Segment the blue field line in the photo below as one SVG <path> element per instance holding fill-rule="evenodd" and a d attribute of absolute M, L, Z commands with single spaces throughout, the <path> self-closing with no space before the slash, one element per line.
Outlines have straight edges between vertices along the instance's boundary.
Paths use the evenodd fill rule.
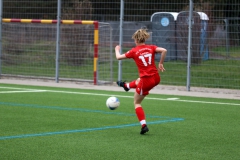
<path fill-rule="evenodd" d="M 107 114 L 111 114 L 127 116 L 136 116 L 135 114 L 131 114 L 127 113 L 119 112 L 114 111 L 108 112 L 100 110 L 93 110 L 82 108 L 69 108 L 58 106 L 44 106 L 33 104 L 22 104 L 16 103 L 4 102 L 0 102 L 0 105 L 4 105 L 14 107 L 22 107 L 35 108 L 50 109 L 63 110 L 84 112 L 98 113 Z M 168 119 L 173 117 L 159 116 L 146 115 L 147 117 L 152 118 L 163 118 Z"/>
<path fill-rule="evenodd" d="M 54 132 L 39 133 L 33 134 L 27 134 L 11 136 L 4 136 L 0 137 L 0 140 L 14 139 L 21 138 L 37 137 L 40 136 L 47 136 L 63 134 L 78 133 L 83 132 L 98 131 L 100 130 L 115 129 L 128 127 L 139 126 L 139 123 L 132 123 L 134 124 L 129 124 L 113 126 L 108 126 L 96 128 L 90 128 L 75 130 L 70 130 Z M 179 118 L 172 118 L 174 119 L 164 120 L 148 122 L 148 126 L 150 124 L 157 124 L 171 122 L 183 121 L 185 119 Z"/>
<path fill-rule="evenodd" d="M 35 137 L 40 136 L 47 136 L 61 134 L 77 133 L 82 132 L 97 131 L 101 130 L 112 129 L 128 127 L 139 126 L 139 123 L 135 123 L 131 124 L 128 124 L 112 126 L 108 126 L 96 128 L 89 128 L 76 130 L 72 130 L 53 132 L 40 133 L 32 134 L 15 135 L 11 136 L 2 136 L 1 135 L 0 140 L 12 139 L 21 138 Z M 25 107 L 36 108 L 51 109 L 73 111 L 88 112 L 106 114 L 111 114 L 127 116 L 136 116 L 135 114 L 131 114 L 127 113 L 112 111 L 113 112 L 109 112 L 98 110 L 93 110 L 81 108 L 70 108 L 55 106 L 45 106 L 30 104 L 23 104 L 4 102 L 0 102 L 0 105 L 10 106 L 17 107 Z M 149 126 L 151 124 L 156 124 L 181 121 L 185 120 L 182 118 L 174 118 L 170 117 L 158 116 L 147 115 L 147 117 L 152 118 L 163 119 L 161 120 L 152 121 L 148 122 Z"/>

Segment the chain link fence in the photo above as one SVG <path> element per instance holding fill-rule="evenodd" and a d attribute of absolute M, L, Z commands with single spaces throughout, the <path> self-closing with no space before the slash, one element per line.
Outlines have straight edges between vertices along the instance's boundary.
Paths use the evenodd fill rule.
<path fill-rule="evenodd" d="M 216 1 L 210 0 L 194 0 L 194 4 L 192 36 L 191 86 L 215 88 L 223 88 L 240 89 L 240 48 L 239 44 L 240 40 L 240 2 L 236 0 L 225 1 L 221 0 Z M 123 45 L 123 53 L 135 46 L 131 36 L 138 28 L 147 28 L 151 35 L 148 44 L 154 44 L 167 49 L 168 53 L 166 60 L 164 64 L 166 72 L 161 73 L 161 85 L 173 85 L 186 86 L 187 77 L 188 31 L 189 0 L 184 0 L 180 2 L 177 0 L 151 0 L 147 1 L 141 0 L 137 3 L 133 0 L 124 1 Z M 52 24 L 19 24 L 3 23 L 2 32 L 2 42 L 1 69 L 2 75 L 54 78 L 55 66 L 56 32 L 56 25 Z M 119 44 L 119 36 L 120 30 L 119 25 L 121 1 L 103 0 L 105 1 L 89 0 L 75 0 L 61 1 L 61 19 L 70 20 L 92 20 L 100 22 L 99 31 L 99 45 L 98 76 L 100 81 L 110 83 L 118 79 L 118 62 L 115 58 L 114 50 L 114 46 Z M 94 45 L 93 41 L 94 33 L 91 25 L 61 25 L 60 69 L 60 79 L 72 79 L 82 81 L 92 81 L 93 77 L 93 61 Z M 57 19 L 57 1 L 48 0 L 50 1 L 38 0 L 34 1 L 26 0 L 3 0 L 3 9 L 2 18 L 33 19 Z M 122 63 L 122 79 L 128 81 L 138 78 L 137 68 L 132 60 L 124 60 Z M 156 57 L 156 63 L 158 63 L 160 57 Z"/>

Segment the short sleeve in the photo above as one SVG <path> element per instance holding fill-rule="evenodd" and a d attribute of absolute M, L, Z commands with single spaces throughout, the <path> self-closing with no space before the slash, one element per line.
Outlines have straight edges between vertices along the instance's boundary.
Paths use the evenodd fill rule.
<path fill-rule="evenodd" d="M 125 53 L 125 56 L 128 58 L 133 58 L 133 54 L 134 56 L 133 52 L 134 54 L 133 50 L 129 50 L 129 51 Z"/>
<path fill-rule="evenodd" d="M 151 45 L 153 51 L 155 52 L 157 47 L 159 47 L 155 45 Z"/>

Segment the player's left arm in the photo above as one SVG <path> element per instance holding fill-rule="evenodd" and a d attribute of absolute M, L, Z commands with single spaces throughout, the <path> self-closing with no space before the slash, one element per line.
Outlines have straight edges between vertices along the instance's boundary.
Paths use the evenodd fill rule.
<path fill-rule="evenodd" d="M 115 48 L 116 59 L 119 60 L 128 58 L 124 55 L 126 54 L 120 54 L 120 47 L 118 44 Z"/>
<path fill-rule="evenodd" d="M 165 69 L 163 65 L 165 57 L 166 57 L 167 51 L 165 48 L 157 47 L 156 50 L 157 53 L 161 53 L 161 57 L 158 65 L 158 70 L 163 71 L 161 72 L 165 71 Z"/>

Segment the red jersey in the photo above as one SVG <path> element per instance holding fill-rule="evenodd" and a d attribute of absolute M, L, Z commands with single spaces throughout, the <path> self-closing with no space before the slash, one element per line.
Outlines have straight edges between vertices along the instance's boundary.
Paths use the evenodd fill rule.
<path fill-rule="evenodd" d="M 154 63 L 155 57 L 155 51 L 157 47 L 158 46 L 152 45 L 141 45 L 139 46 L 135 46 L 137 47 L 133 48 L 129 51 L 125 53 L 125 56 L 128 58 L 133 58 L 138 68 L 139 76 L 142 77 L 147 76 L 151 76 L 157 73 L 158 73 L 158 71 L 155 65 L 155 61 Z"/>

